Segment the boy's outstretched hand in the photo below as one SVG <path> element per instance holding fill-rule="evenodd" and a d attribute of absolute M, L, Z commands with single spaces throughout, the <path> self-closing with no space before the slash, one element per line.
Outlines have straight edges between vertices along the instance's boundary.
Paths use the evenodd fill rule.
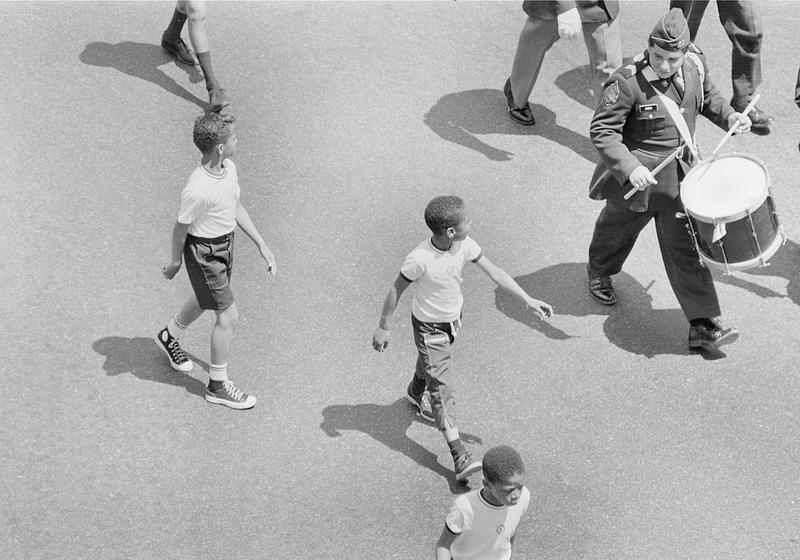
<path fill-rule="evenodd" d="M 383 352 L 387 348 L 389 344 L 389 331 L 386 329 L 379 328 L 374 332 L 372 344 L 374 349 L 379 352 Z"/>
<path fill-rule="evenodd" d="M 552 306 L 540 300 L 532 298 L 528 298 L 526 302 L 529 307 L 543 319 L 551 318 L 553 314 L 553 310 Z"/>
<path fill-rule="evenodd" d="M 171 280 L 177 274 L 181 267 L 182 263 L 180 261 L 176 263 L 170 263 L 162 267 L 162 274 L 166 279 Z"/>
<path fill-rule="evenodd" d="M 266 262 L 268 267 L 268 271 L 271 275 L 275 275 L 277 270 L 275 258 L 273 254 L 267 246 L 260 246 L 259 251 L 262 257 Z"/>

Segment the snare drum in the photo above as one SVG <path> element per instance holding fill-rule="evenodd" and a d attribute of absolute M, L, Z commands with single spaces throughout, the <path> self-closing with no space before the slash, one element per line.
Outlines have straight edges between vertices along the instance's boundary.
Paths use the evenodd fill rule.
<path fill-rule="evenodd" d="M 734 270 L 744 270 L 765 265 L 785 241 L 784 235 L 769 187 L 769 175 L 762 162 L 748 155 L 731 153 L 716 156 L 700 162 L 686 176 L 681 185 L 680 194 L 700 257 L 707 264 L 729 273 Z"/>

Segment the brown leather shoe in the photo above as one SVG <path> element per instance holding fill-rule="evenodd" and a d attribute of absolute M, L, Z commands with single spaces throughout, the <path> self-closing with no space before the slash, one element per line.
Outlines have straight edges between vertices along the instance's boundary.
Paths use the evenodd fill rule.
<path fill-rule="evenodd" d="M 515 105 L 509 78 L 504 86 L 504 91 L 507 101 L 508 112 L 510 117 L 517 122 L 523 125 L 528 126 L 534 125 L 536 121 L 532 113 L 532 111 L 529 101 L 521 109 Z"/>
<path fill-rule="evenodd" d="M 617 297 L 610 278 L 609 276 L 601 276 L 589 279 L 589 293 L 600 303 L 604 305 L 613 305 L 617 303 Z"/>
<path fill-rule="evenodd" d="M 690 349 L 694 349 L 710 351 L 716 350 L 719 346 L 731 343 L 738 339 L 739 331 L 735 328 L 723 329 L 716 320 L 708 319 L 708 325 L 690 326 L 688 343 Z"/>

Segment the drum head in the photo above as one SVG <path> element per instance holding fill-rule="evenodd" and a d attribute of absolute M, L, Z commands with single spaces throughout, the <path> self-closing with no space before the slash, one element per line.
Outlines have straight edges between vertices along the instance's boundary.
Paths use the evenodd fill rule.
<path fill-rule="evenodd" d="M 769 181 L 767 171 L 763 164 L 756 159 L 742 154 L 724 154 L 701 162 L 688 173 L 681 185 L 680 195 L 686 211 L 699 220 L 709 222 L 720 221 L 725 222 L 737 220 L 756 210 L 765 200 L 769 193 L 768 188 Z"/>

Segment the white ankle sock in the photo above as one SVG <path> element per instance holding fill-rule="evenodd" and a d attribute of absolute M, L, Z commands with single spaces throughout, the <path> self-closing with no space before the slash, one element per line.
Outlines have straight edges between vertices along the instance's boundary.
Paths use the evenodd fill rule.
<path fill-rule="evenodd" d="M 209 364 L 209 376 L 212 381 L 225 381 L 228 379 L 227 374 L 227 364 L 217 365 L 213 364 Z"/>

